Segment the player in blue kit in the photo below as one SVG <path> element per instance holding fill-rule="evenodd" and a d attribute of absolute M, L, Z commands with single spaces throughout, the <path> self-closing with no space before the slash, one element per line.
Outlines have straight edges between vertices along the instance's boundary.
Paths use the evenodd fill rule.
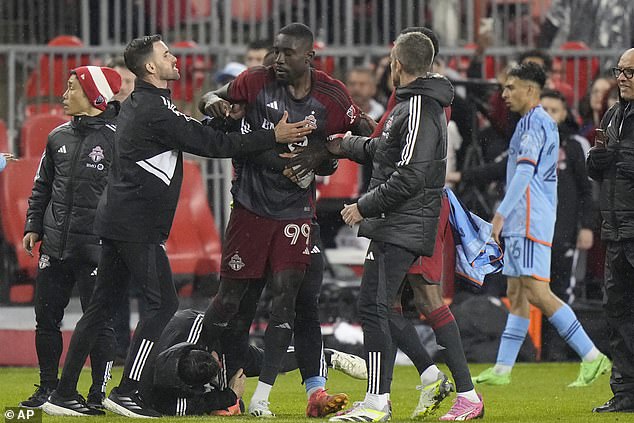
<path fill-rule="evenodd" d="M 493 236 L 499 244 L 502 232 L 505 248 L 505 263 L 503 272 L 508 279 L 507 294 L 511 304 L 510 311 L 502 337 L 495 366 L 484 371 L 473 380 L 477 383 L 504 385 L 510 383 L 512 369 L 529 327 L 529 305 L 532 304 L 541 310 L 565 341 L 582 359 L 579 377 L 568 387 L 581 387 L 589 385 L 610 368 L 611 364 L 607 357 L 599 351 L 584 330 L 571 308 L 552 293 L 549 285 L 552 241 L 556 217 L 557 197 L 557 168 L 559 141 L 557 125 L 539 103 L 546 76 L 542 68 L 538 64 L 528 63 L 517 66 L 509 72 L 502 96 L 510 110 L 522 114 L 511 140 L 507 165 L 507 188 L 505 196 L 493 219 Z"/>

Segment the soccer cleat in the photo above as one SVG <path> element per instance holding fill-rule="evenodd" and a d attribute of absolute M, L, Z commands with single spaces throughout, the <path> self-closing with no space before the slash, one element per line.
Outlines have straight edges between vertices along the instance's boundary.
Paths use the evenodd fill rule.
<path fill-rule="evenodd" d="M 568 385 L 568 387 L 584 387 L 588 386 L 598 379 L 598 377 L 607 372 L 611 369 L 612 363 L 602 352 L 596 359 L 590 362 L 582 362 L 580 365 L 580 369 L 579 374 L 576 380 Z"/>
<path fill-rule="evenodd" d="M 262 400 L 254 402 L 252 401 L 249 405 L 248 411 L 250 415 L 255 417 L 262 418 L 274 418 L 276 417 L 274 413 L 270 411 L 269 406 L 269 401 L 265 400 Z"/>
<path fill-rule="evenodd" d="M 53 391 L 55 389 L 44 386 L 38 385 L 34 385 L 37 389 L 28 399 L 23 401 L 19 403 L 19 407 L 33 409 L 39 409 L 47 401 L 49 396 Z"/>
<path fill-rule="evenodd" d="M 161 417 L 161 414 L 150 408 L 145 405 L 143 400 L 137 390 L 126 394 L 118 392 L 118 388 L 114 388 L 108 397 L 102 402 L 105 408 L 110 411 L 127 417 L 136 418 L 156 418 Z"/>
<path fill-rule="evenodd" d="M 360 357 L 335 350 L 330 350 L 332 353 L 330 361 L 333 369 L 338 370 L 351 377 L 356 379 L 367 380 L 367 369 L 365 360 Z"/>
<path fill-rule="evenodd" d="M 347 411 L 330 418 L 329 421 L 334 422 L 384 422 L 389 420 L 391 414 L 390 406 L 388 405 L 382 410 L 377 410 L 366 407 L 363 402 L 356 402 L 354 407 Z"/>
<path fill-rule="evenodd" d="M 503 374 L 499 374 L 494 372 L 494 368 L 492 367 L 486 369 L 477 376 L 472 378 L 472 382 L 476 384 L 501 385 L 505 385 L 510 384 L 511 380 L 511 373 Z"/>
<path fill-rule="evenodd" d="M 348 396 L 344 393 L 329 395 L 324 388 L 319 388 L 314 392 L 312 393 L 308 400 L 306 411 L 306 417 L 323 417 L 329 414 L 338 412 L 346 407 L 348 403 Z"/>
<path fill-rule="evenodd" d="M 481 418 L 484 417 L 484 406 L 482 397 L 479 393 L 478 396 L 481 402 L 473 403 L 463 396 L 457 396 L 450 410 L 444 415 L 439 418 L 440 421 L 463 421 Z"/>
<path fill-rule="evenodd" d="M 420 385 L 415 388 L 421 391 L 418 404 L 413 412 L 411 417 L 414 418 L 426 417 L 433 414 L 437 409 L 445 398 L 449 396 L 454 389 L 453 385 L 444 373 L 440 372 L 436 381 L 425 386 Z"/>
<path fill-rule="evenodd" d="M 235 404 L 231 406 L 226 409 L 216 410 L 211 412 L 210 415 L 217 416 L 230 416 L 239 415 L 242 413 L 241 400 L 242 399 L 238 399 Z"/>
<path fill-rule="evenodd" d="M 41 407 L 42 411 L 50 415 L 57 416 L 96 416 L 105 415 L 104 411 L 92 408 L 88 406 L 85 399 L 78 393 L 68 398 L 64 398 L 56 394 L 56 391 L 53 391 L 46 402 Z"/>

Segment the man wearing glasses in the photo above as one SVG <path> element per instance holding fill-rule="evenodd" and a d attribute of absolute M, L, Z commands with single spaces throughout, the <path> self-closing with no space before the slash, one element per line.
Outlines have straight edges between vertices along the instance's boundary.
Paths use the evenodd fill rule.
<path fill-rule="evenodd" d="M 590 150 L 587 162 L 589 176 L 600 183 L 600 200 L 602 220 L 601 236 L 606 244 L 605 277 L 605 296 L 604 305 L 608 322 L 610 347 L 613 363 L 610 384 L 614 396 L 604 404 L 593 409 L 594 412 L 634 412 L 634 105 L 634 47 L 623 54 L 613 72 L 619 86 L 619 101 L 606 112 L 597 131 L 597 140 L 594 147 Z"/>

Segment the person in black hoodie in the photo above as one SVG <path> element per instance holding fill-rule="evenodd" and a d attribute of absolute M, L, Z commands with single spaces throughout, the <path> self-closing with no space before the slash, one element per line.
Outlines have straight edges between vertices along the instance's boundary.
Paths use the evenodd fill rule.
<path fill-rule="evenodd" d="M 574 300 L 574 294 L 571 279 L 573 259 L 576 249 L 587 250 L 591 248 L 593 243 L 592 223 L 593 219 L 592 186 L 585 167 L 585 156 L 582 144 L 589 146 L 587 140 L 578 134 L 578 128 L 573 120 L 568 118 L 568 114 L 565 97 L 558 91 L 546 90 L 541 93 L 541 103 L 546 111 L 558 125 L 560 142 L 558 169 L 557 193 L 558 197 L 557 216 L 554 233 L 551 268 L 551 288 L 554 293 L 565 302 L 571 304 Z"/>
<path fill-rule="evenodd" d="M 63 98 L 64 110 L 73 120 L 54 129 L 50 134 L 36 174 L 27 212 L 23 243 L 25 250 L 32 256 L 32 248 L 41 240 L 39 266 L 36 281 L 35 307 L 36 323 L 35 343 L 40 371 L 40 385 L 30 398 L 20 403 L 21 407 L 40 408 L 58 384 L 58 367 L 63 347 L 60 325 L 74 286 L 78 287 L 82 309 L 86 310 L 95 284 L 100 246 L 98 237 L 93 234 L 93 224 L 100 195 L 106 186 L 107 178 L 114 155 L 115 119 L 119 110 L 119 102 L 107 103 L 119 90 L 121 79 L 116 71 L 108 67 L 82 66 L 71 71 Z M 101 407 L 112 364 L 111 350 L 114 337 L 111 327 L 103 326 L 97 334 L 97 341 L 91 351 L 92 373 L 93 383 L 88 394 L 88 404 Z"/>
<path fill-rule="evenodd" d="M 42 408 L 46 413 L 54 415 L 94 415 L 76 389 L 81 369 L 99 331 L 111 319 L 120 303 L 125 300 L 125 293 L 131 276 L 141 288 L 147 307 L 136 328 L 120 384 L 113 390 L 103 404 L 108 410 L 130 417 L 157 417 L 161 414 L 147 407 L 138 393 L 138 384 L 148 356 L 164 328 L 178 307 L 178 301 L 164 244 L 170 232 L 183 178 L 183 151 L 208 157 L 229 157 L 273 148 L 276 144 L 297 142 L 312 131 L 306 120 L 295 123 L 287 123 L 288 114 L 284 114 L 274 129 L 256 131 L 247 135 L 227 134 L 206 126 L 177 110 L 171 100 L 167 83 L 180 77 L 175 58 L 158 34 L 132 40 L 125 49 L 124 57 L 127 66 L 137 77 L 134 91 L 123 104 L 118 118 L 113 165 L 109 176 L 107 188 L 100 200 L 94 225 L 95 233 L 103 240 L 96 285 L 89 307 L 76 326 L 60 381 Z"/>
<path fill-rule="evenodd" d="M 372 240 L 367 252 L 358 307 L 364 334 L 364 344 L 368 361 L 368 389 L 364 400 L 346 414 L 333 417 L 330 421 L 387 421 L 391 414 L 388 399 L 393 369 L 389 320 L 389 306 L 395 303 L 401 285 L 409 268 L 418 256 L 432 256 L 438 224 L 446 164 L 447 138 L 447 123 L 444 108 L 450 105 L 453 97 L 453 87 L 447 79 L 430 74 L 434 50 L 431 40 L 420 32 L 399 35 L 391 54 L 392 77 L 396 87 L 397 104 L 391 112 L 379 137 L 371 138 L 346 135 L 334 138 L 327 144 L 331 153 L 349 158 L 361 163 L 373 162 L 373 171 L 368 191 L 356 203 L 345 206 L 341 213 L 348 226 L 360 223 L 359 234 Z"/>

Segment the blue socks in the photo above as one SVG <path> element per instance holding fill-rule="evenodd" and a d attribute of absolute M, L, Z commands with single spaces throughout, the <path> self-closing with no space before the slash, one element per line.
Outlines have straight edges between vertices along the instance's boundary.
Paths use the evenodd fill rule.
<path fill-rule="evenodd" d="M 305 389 L 308 397 L 316 390 L 319 388 L 324 388 L 326 384 L 326 378 L 321 376 L 312 376 L 314 377 L 310 377 L 304 381 L 305 385 Z"/>
<path fill-rule="evenodd" d="M 530 320 L 513 314 L 509 314 L 507 320 L 506 326 L 502 335 L 497 357 L 496 365 L 501 365 L 511 367 L 514 365 L 521 347 L 527 334 Z"/>
<path fill-rule="evenodd" d="M 549 322 L 555 327 L 562 338 L 582 359 L 594 348 L 594 344 L 585 331 L 576 317 L 573 310 L 566 303 L 549 318 Z"/>

